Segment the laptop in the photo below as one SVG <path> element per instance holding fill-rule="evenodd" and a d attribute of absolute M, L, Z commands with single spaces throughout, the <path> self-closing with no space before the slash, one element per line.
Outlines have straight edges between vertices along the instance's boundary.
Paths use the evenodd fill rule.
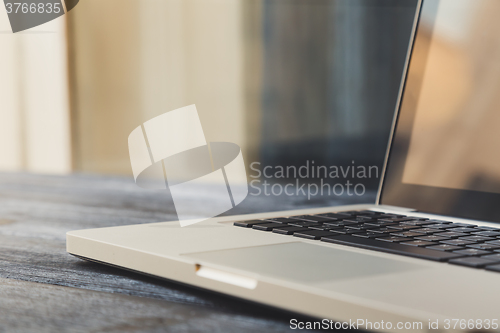
<path fill-rule="evenodd" d="M 329 207 L 213 218 L 184 228 L 173 222 L 167 222 L 73 231 L 67 233 L 67 252 L 78 257 L 170 280 L 311 316 L 334 328 L 362 328 L 370 330 L 396 331 L 404 329 L 427 331 L 435 329 L 468 330 L 499 330 L 500 293 L 500 159 L 498 151 L 500 138 L 500 0 L 425 0 L 418 5 L 382 178 L 376 204 Z"/>

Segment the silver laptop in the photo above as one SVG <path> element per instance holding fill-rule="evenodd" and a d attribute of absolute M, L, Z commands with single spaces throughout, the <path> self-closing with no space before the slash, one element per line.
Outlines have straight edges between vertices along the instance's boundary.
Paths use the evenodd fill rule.
<path fill-rule="evenodd" d="M 74 231 L 67 233 L 67 252 L 79 257 L 195 286 L 315 317 L 318 322 L 331 328 L 362 328 L 385 331 L 450 329 L 455 330 L 499 330 L 500 306 L 500 114 L 500 0 L 424 0 L 418 7 L 381 184 L 376 204 L 299 210 L 215 218 L 183 228 L 174 222 L 157 223 Z M 291 321 L 291 328 L 300 328 L 301 323 Z"/>

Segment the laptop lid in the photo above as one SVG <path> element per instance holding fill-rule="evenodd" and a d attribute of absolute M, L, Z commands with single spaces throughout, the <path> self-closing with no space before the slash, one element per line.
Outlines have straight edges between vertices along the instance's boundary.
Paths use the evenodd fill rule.
<path fill-rule="evenodd" d="M 424 0 L 420 5 L 419 18 L 416 22 L 406 73 L 402 87 L 378 202 L 382 204 L 412 208 L 423 212 L 496 222 L 500 222 L 500 12 L 500 0 Z"/>

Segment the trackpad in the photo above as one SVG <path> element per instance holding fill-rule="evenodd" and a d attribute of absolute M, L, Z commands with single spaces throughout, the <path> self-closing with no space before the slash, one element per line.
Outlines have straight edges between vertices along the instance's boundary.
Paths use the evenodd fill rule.
<path fill-rule="evenodd" d="M 401 260 L 384 258 L 376 255 L 369 255 L 317 245 L 299 242 L 221 250 L 183 255 L 197 259 L 205 263 L 211 263 L 251 272 L 266 276 L 308 283 L 347 279 L 427 268 L 426 266 L 408 263 Z"/>

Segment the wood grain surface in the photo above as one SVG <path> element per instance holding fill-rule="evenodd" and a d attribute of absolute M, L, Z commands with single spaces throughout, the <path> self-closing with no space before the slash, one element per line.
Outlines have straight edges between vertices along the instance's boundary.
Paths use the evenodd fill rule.
<path fill-rule="evenodd" d="M 130 331 L 153 332 L 290 332 L 290 318 L 311 319 L 306 317 L 179 284 L 81 260 L 66 253 L 65 246 L 65 233 L 70 230 L 176 220 L 176 214 L 168 191 L 153 191 L 139 189 L 130 178 L 80 175 L 62 176 L 48 176 L 3 172 L 0 176 L 0 332 L 123 332 Z M 372 192 L 363 197 L 325 198 L 318 199 L 250 196 L 240 205 L 225 214 L 232 214 L 271 211 L 374 201 Z M 203 211 L 203 204 L 193 199 L 194 213 Z"/>

